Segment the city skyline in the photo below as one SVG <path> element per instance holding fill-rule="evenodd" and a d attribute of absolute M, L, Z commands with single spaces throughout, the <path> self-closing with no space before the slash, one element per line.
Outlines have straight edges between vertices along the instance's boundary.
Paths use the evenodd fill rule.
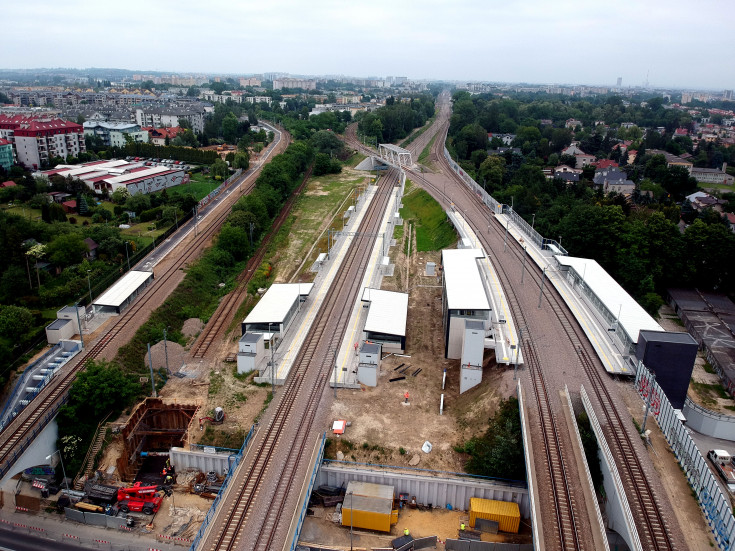
<path fill-rule="evenodd" d="M 704 0 L 695 12 L 684 1 L 652 2 L 642 5 L 625 0 L 612 7 L 565 0 L 551 4 L 532 0 L 499 4 L 467 0 L 449 5 L 437 0 L 396 4 L 381 0 L 365 4 L 344 5 L 334 0 L 305 3 L 289 0 L 264 5 L 230 4 L 216 0 L 206 4 L 162 2 L 149 4 L 134 0 L 124 6 L 90 5 L 78 0 L 59 5 L 42 0 L 6 6 L 4 32 L 8 49 L 0 65 L 7 69 L 112 67 L 145 72 L 228 74 L 252 74 L 272 72 L 307 75 L 398 75 L 420 80 L 515 82 L 603 86 L 614 87 L 619 76 L 623 86 L 718 90 L 735 88 L 735 71 L 728 59 L 726 35 L 716 32 L 712 21 L 735 15 L 735 6 Z"/>

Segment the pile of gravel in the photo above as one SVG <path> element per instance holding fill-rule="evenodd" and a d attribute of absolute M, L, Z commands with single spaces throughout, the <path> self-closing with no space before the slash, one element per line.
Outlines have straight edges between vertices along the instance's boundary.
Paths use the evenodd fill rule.
<path fill-rule="evenodd" d="M 160 341 L 151 347 L 151 352 L 152 364 L 154 369 L 162 368 L 166 368 L 166 351 L 168 356 L 168 365 L 171 372 L 176 372 L 185 362 L 187 355 L 186 349 L 182 346 L 175 342 L 167 341 L 164 350 L 164 341 Z M 146 353 L 146 365 L 148 362 L 148 358 Z"/>
<path fill-rule="evenodd" d="M 204 325 L 202 321 L 198 318 L 190 318 L 184 322 L 181 333 L 186 337 L 193 337 L 198 335 L 203 329 Z"/>

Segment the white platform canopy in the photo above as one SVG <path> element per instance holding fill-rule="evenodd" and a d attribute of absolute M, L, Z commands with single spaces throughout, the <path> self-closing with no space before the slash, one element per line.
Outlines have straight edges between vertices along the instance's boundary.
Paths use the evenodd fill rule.
<path fill-rule="evenodd" d="M 556 259 L 561 266 L 568 266 L 576 272 L 585 284 L 613 316 L 620 317 L 618 322 L 633 343 L 637 342 L 640 330 L 665 331 L 595 260 L 590 259 L 557 255 Z"/>
<path fill-rule="evenodd" d="M 368 314 L 364 329 L 366 331 L 405 337 L 406 333 L 407 310 L 408 306 L 408 294 L 376 289 L 367 287 L 363 289 L 361 301 L 370 303 Z"/>
<path fill-rule="evenodd" d="M 313 287 L 313 283 L 298 283 L 294 284 L 273 284 L 246 318 L 243 323 L 246 324 L 257 324 L 282 323 L 293 305 L 300 296 L 308 296 Z"/>
<path fill-rule="evenodd" d="M 138 271 L 132 270 L 125 275 L 102 295 L 92 303 L 95 309 L 103 307 L 110 307 L 118 309 L 133 295 L 137 293 L 138 289 L 145 284 L 148 280 L 153 278 L 153 273 L 146 271 Z"/>
<path fill-rule="evenodd" d="M 486 257 L 481 249 L 444 249 L 442 253 L 442 263 L 447 299 L 447 308 L 451 310 L 491 310 L 482 281 L 477 261 Z"/>

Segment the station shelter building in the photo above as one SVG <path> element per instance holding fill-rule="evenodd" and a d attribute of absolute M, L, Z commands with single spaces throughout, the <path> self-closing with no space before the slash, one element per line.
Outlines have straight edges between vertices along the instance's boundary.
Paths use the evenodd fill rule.
<path fill-rule="evenodd" d="M 478 322 L 482 325 L 483 330 L 490 324 L 491 316 L 491 308 L 487 293 L 481 277 L 478 262 L 485 258 L 482 249 L 464 248 L 462 249 L 446 249 L 442 251 L 441 260 L 443 272 L 442 305 L 443 326 L 445 337 L 445 357 L 449 359 L 460 359 L 463 354 L 466 322 Z M 474 323 L 470 326 L 474 328 L 479 325 Z"/>
<path fill-rule="evenodd" d="M 313 283 L 297 283 L 293 284 L 272 284 L 250 313 L 241 324 L 242 334 L 253 333 L 263 334 L 265 340 L 264 348 L 268 349 L 282 338 L 300 310 L 300 306 L 307 298 L 313 287 Z"/>
<path fill-rule="evenodd" d="M 366 287 L 363 291 L 361 299 L 364 307 L 369 309 L 363 332 L 363 340 L 373 342 L 381 345 L 383 351 L 389 353 L 401 353 L 405 352 L 408 303 L 408 294 Z"/>
<path fill-rule="evenodd" d="M 92 305 L 95 315 L 100 313 L 115 314 L 119 314 L 154 280 L 154 275 L 152 271 L 143 271 L 131 270 L 126 274 L 104 293 L 94 301 Z"/>
<path fill-rule="evenodd" d="M 556 255 L 555 260 L 559 270 L 566 278 L 570 286 L 584 297 L 603 326 L 607 326 L 608 335 L 618 348 L 624 361 L 623 370 L 613 372 L 634 375 L 639 361 L 656 374 L 657 381 L 674 408 L 680 409 L 683 405 L 694 365 L 698 346 L 690 334 L 685 332 L 667 332 L 593 259 Z"/>

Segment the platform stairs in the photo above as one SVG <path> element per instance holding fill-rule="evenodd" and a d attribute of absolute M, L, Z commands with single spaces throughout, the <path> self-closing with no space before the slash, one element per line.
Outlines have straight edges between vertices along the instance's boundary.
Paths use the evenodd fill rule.
<path fill-rule="evenodd" d="M 79 472 L 74 480 L 73 486 L 75 490 L 80 491 L 84 489 L 85 482 L 92 476 L 94 467 L 94 461 L 98 453 L 102 448 L 109 424 L 107 421 L 111 414 L 111 412 L 98 424 L 95 437 L 88 450 Z"/>

